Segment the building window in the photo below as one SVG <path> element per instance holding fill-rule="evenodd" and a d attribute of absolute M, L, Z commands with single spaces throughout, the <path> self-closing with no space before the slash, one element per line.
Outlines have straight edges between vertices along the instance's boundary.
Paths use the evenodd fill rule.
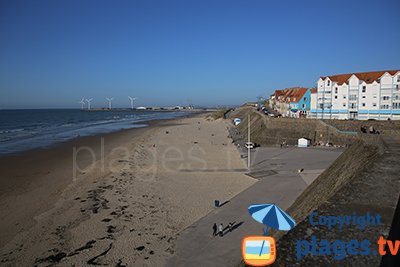
<path fill-rule="evenodd" d="M 337 99 L 338 97 L 336 94 L 334 98 Z"/>
<path fill-rule="evenodd" d="M 346 99 L 346 95 L 343 95 L 343 99 Z"/>
<path fill-rule="evenodd" d="M 364 95 L 361 97 L 365 99 L 367 97 Z"/>
<path fill-rule="evenodd" d="M 306 108 L 305 104 L 302 104 L 302 108 L 305 109 Z"/>
<path fill-rule="evenodd" d="M 377 106 L 377 103 L 374 103 L 372 104 L 374 108 L 375 107 Z"/>
<path fill-rule="evenodd" d="M 375 94 L 373 94 L 373 98 L 377 98 L 377 95 Z"/>
<path fill-rule="evenodd" d="M 383 96 L 382 99 L 385 100 L 389 100 L 389 96 Z"/>
<path fill-rule="evenodd" d="M 366 105 L 366 103 L 362 103 L 362 107 L 365 107 Z"/>
<path fill-rule="evenodd" d="M 389 109 L 389 105 L 381 105 L 381 109 Z"/>
<path fill-rule="evenodd" d="M 397 78 L 397 82 L 400 82 L 400 75 L 398 75 Z"/>
<path fill-rule="evenodd" d="M 338 88 L 336 86 L 335 91 L 336 95 L 338 92 Z"/>
<path fill-rule="evenodd" d="M 362 88 L 362 92 L 365 93 L 366 91 L 366 86 L 363 86 Z"/>
<path fill-rule="evenodd" d="M 327 86 L 330 86 L 330 80 L 327 81 Z"/>
<path fill-rule="evenodd" d="M 350 95 L 349 98 L 349 100 L 353 101 L 351 100 L 357 100 L 357 95 Z"/>
<path fill-rule="evenodd" d="M 346 103 L 343 103 L 343 107 L 346 107 Z"/>
<path fill-rule="evenodd" d="M 307 101 L 307 97 L 304 97 L 304 101 Z"/>

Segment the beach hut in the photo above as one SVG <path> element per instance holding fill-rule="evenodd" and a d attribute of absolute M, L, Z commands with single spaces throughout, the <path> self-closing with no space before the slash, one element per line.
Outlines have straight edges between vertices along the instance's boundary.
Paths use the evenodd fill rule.
<path fill-rule="evenodd" d="M 298 147 L 306 147 L 310 146 L 310 139 L 308 139 L 303 137 L 303 138 L 298 139 Z"/>

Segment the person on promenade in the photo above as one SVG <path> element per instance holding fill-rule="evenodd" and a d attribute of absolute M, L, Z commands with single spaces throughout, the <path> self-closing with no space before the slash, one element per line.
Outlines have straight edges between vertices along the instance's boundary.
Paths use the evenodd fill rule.
<path fill-rule="evenodd" d="M 214 223 L 213 228 L 213 236 L 216 236 L 217 232 L 217 225 L 218 224 Z"/>
<path fill-rule="evenodd" d="M 223 236 L 223 226 L 222 222 L 219 226 L 219 234 L 222 238 Z"/>
<path fill-rule="evenodd" d="M 233 229 L 233 227 L 234 223 L 230 222 L 229 225 L 229 229 L 228 227 L 229 231 L 230 233 Z"/>

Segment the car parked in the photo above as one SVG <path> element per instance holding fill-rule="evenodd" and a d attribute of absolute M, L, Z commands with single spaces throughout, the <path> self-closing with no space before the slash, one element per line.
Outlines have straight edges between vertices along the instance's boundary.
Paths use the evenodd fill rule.
<path fill-rule="evenodd" d="M 252 142 L 246 142 L 245 147 L 248 149 L 253 149 L 255 146 L 256 145 Z"/>

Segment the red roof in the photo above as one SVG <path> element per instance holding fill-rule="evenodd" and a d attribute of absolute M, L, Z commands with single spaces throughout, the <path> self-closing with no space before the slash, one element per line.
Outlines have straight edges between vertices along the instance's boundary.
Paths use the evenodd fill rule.
<path fill-rule="evenodd" d="M 274 94 L 273 95 L 277 97 L 283 95 L 284 95 L 284 91 L 282 90 L 275 90 Z"/>
<path fill-rule="evenodd" d="M 383 76 L 386 72 L 393 76 L 394 75 L 398 72 L 400 71 L 400 70 L 389 70 L 385 71 L 365 72 L 355 73 L 345 74 L 341 74 L 337 75 L 323 77 L 322 75 L 320 79 L 324 80 L 328 78 L 332 81 L 336 82 L 340 85 L 348 81 L 351 76 L 354 75 L 359 79 L 366 82 L 367 83 L 372 83 L 375 81 L 379 82 L 378 81 L 379 78 Z"/>
<path fill-rule="evenodd" d="M 274 94 L 277 98 L 278 96 L 281 101 L 290 102 L 299 102 L 308 89 L 309 88 L 294 87 L 296 88 L 287 88 L 283 90 L 276 90 Z"/>

